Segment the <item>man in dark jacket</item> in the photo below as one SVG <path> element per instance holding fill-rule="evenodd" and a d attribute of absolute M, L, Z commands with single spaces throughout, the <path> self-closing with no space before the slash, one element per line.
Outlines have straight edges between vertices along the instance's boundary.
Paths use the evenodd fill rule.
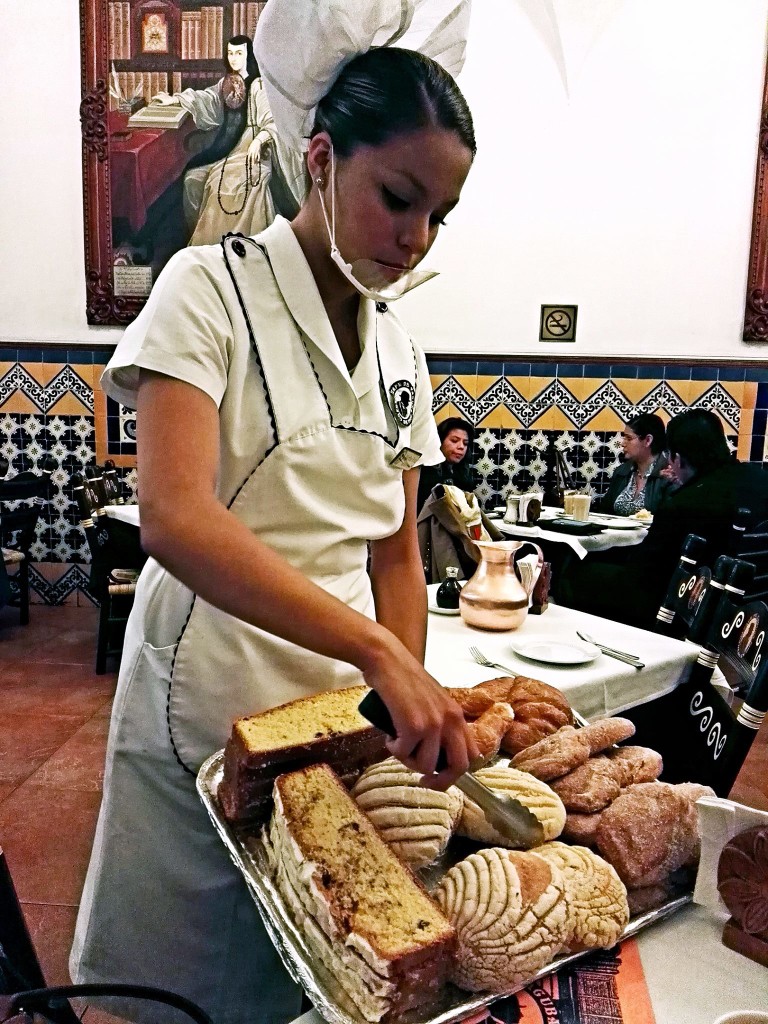
<path fill-rule="evenodd" d="M 753 525 L 768 519 L 768 476 L 761 464 L 736 462 L 731 458 L 720 419 L 716 414 L 703 410 L 688 410 L 671 419 L 667 429 L 667 441 L 672 470 L 681 486 L 662 503 L 644 540 L 631 550 L 623 565 L 590 563 L 589 555 L 584 562 L 569 567 L 556 592 L 560 603 L 608 618 L 651 629 L 680 554 L 683 541 L 689 533 L 696 533 L 709 543 L 703 562 L 711 564 L 718 555 L 731 551 L 734 540 L 732 527 L 738 508 L 750 509 Z"/>

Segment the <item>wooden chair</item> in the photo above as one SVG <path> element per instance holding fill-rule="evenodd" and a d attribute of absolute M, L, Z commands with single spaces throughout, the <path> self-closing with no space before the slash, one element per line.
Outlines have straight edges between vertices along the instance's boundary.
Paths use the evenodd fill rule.
<path fill-rule="evenodd" d="M 670 693 L 623 713 L 635 723 L 637 730 L 632 742 L 655 748 L 664 758 L 663 779 L 671 782 L 694 781 L 711 786 L 719 796 L 727 796 L 768 709 L 768 605 L 761 601 L 745 601 L 744 593 L 754 574 L 753 565 L 728 558 L 720 562 L 727 574 L 724 581 L 713 578 L 708 589 L 709 601 L 700 605 L 694 620 L 692 633 L 706 623 L 706 632 L 699 656 L 687 680 Z M 712 674 L 719 662 L 727 668 L 729 677 L 744 694 L 741 704 L 733 709 L 711 682 Z"/>
<path fill-rule="evenodd" d="M 750 509 L 738 508 L 733 526 L 733 540 L 731 553 L 736 557 L 755 566 L 755 573 L 747 592 L 747 597 L 762 600 L 768 600 L 768 522 L 756 523 Z"/>
<path fill-rule="evenodd" d="M 9 479 L 0 481 L 0 543 L 6 575 L 11 570 L 13 574 L 7 577 L 9 590 L 17 590 L 20 613 L 20 623 L 26 626 L 29 622 L 29 552 L 34 540 L 38 520 L 51 492 L 51 475 L 56 463 L 51 456 L 45 456 L 41 465 L 41 473 L 25 471 Z"/>
<path fill-rule="evenodd" d="M 98 675 L 106 672 L 107 660 L 114 656 L 119 657 L 122 651 L 125 628 L 133 603 L 139 572 L 146 558 L 140 547 L 139 534 L 135 528 L 108 518 L 104 506 L 110 502 L 109 487 L 105 487 L 103 473 L 89 467 L 88 475 L 75 474 L 72 479 L 74 496 L 81 514 L 80 524 L 86 535 L 91 553 L 91 569 L 89 590 L 100 603 L 100 610 L 95 670 Z"/>

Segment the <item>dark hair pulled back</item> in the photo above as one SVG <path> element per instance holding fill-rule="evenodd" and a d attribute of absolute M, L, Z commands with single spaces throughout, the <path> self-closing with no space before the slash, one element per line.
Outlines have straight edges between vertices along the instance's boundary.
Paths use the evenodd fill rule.
<path fill-rule="evenodd" d="M 227 46 L 232 45 L 240 46 L 247 45 L 246 56 L 246 67 L 249 78 L 248 85 L 250 85 L 252 79 L 259 77 L 260 72 L 253 48 L 253 41 L 249 36 L 240 34 L 230 37 L 227 41 Z M 225 47 L 224 62 L 227 74 L 232 72 L 228 61 L 228 58 Z"/>
<path fill-rule="evenodd" d="M 324 131 L 332 138 L 335 152 L 341 157 L 348 157 L 358 145 L 378 146 L 401 134 L 432 126 L 456 132 L 474 157 L 476 147 L 472 117 L 465 99 L 452 76 L 433 60 L 415 51 L 392 47 L 383 47 L 370 50 L 356 57 L 345 66 L 329 91 L 318 105 L 312 136 Z"/>

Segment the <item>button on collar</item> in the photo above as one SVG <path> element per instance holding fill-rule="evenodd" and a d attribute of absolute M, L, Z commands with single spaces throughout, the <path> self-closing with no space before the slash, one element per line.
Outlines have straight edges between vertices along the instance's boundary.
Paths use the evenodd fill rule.
<path fill-rule="evenodd" d="M 232 243 L 232 249 L 235 254 L 242 258 L 246 256 L 246 250 L 245 246 L 241 240 L 237 239 Z"/>

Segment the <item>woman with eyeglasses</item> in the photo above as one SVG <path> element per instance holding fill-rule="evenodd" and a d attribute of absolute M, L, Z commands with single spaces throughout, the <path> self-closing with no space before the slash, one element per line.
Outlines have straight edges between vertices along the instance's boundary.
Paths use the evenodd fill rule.
<path fill-rule="evenodd" d="M 628 421 L 621 435 L 624 460 L 613 473 L 606 493 L 592 505 L 595 511 L 624 516 L 634 515 L 644 509 L 654 514 L 662 501 L 675 484 L 666 473 L 669 458 L 664 450 L 666 438 L 665 426 L 660 417 L 654 414 L 641 414 Z"/>

